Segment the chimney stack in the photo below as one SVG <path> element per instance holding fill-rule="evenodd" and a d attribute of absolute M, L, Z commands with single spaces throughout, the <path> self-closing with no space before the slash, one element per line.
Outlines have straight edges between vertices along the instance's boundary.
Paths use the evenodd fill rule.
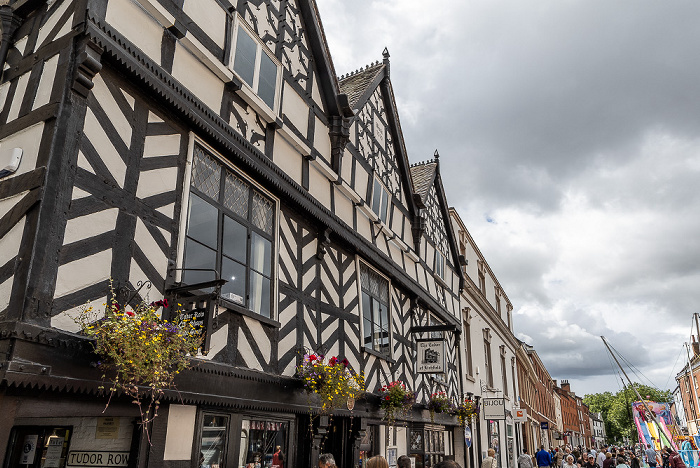
<path fill-rule="evenodd" d="M 567 391 L 565 392 L 570 392 L 570 385 L 568 380 L 562 380 L 561 382 L 561 386 L 562 390 Z"/>

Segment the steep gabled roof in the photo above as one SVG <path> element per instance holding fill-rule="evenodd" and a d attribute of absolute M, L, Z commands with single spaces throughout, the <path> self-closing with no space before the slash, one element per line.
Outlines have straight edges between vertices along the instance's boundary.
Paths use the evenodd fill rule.
<path fill-rule="evenodd" d="M 421 205 L 425 205 L 425 200 L 433 184 L 437 171 L 438 163 L 432 160 L 426 162 L 416 163 L 411 166 L 410 170 L 413 192 L 418 196 L 421 202 Z"/>
<path fill-rule="evenodd" d="M 351 108 L 355 109 L 357 104 L 360 99 L 368 90 L 379 74 L 384 71 L 385 65 L 377 61 L 375 63 L 350 73 L 350 74 L 341 76 L 339 81 L 340 91 L 348 96 L 349 103 Z"/>

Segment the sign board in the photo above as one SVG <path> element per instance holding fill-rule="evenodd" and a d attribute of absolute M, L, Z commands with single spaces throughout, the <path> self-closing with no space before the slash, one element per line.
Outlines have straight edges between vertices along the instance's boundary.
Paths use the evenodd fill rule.
<path fill-rule="evenodd" d="M 417 354 L 416 373 L 445 373 L 445 344 L 444 340 L 423 340 L 421 341 L 417 341 Z"/>
<path fill-rule="evenodd" d="M 392 446 L 394 447 L 388 447 L 387 450 L 387 461 L 390 468 L 392 467 L 396 467 L 397 465 L 398 453 L 398 447 Z"/>
<path fill-rule="evenodd" d="M 505 398 L 483 398 L 482 402 L 484 418 L 486 420 L 492 419 L 490 420 L 506 419 L 505 408 Z"/>
<path fill-rule="evenodd" d="M 113 417 L 98 417 L 97 420 L 95 439 L 117 439 L 119 434 L 119 426 L 120 422 L 119 418 Z"/>
<path fill-rule="evenodd" d="M 544 421 L 546 422 L 541 422 L 540 425 L 542 430 L 548 430 L 548 422 Z"/>
<path fill-rule="evenodd" d="M 85 467 L 108 468 L 119 468 L 128 466 L 129 456 L 129 451 L 70 451 L 66 461 L 66 467 Z"/>
<path fill-rule="evenodd" d="M 189 320 L 192 325 L 203 337 L 201 348 L 203 354 L 208 353 L 212 329 L 213 313 L 217 298 L 215 294 L 206 294 L 206 295 L 184 298 L 177 298 L 176 300 L 181 306 L 180 318 L 184 320 Z"/>
<path fill-rule="evenodd" d="M 514 421 L 517 422 L 525 422 L 527 419 L 527 410 L 525 409 L 516 409 L 514 412 Z"/>
<path fill-rule="evenodd" d="M 43 467 L 46 468 L 60 468 L 60 462 L 64 444 L 64 437 L 51 436 L 49 439 L 48 444 L 46 451 L 45 456 Z"/>
<path fill-rule="evenodd" d="M 33 465 L 35 457 L 36 452 L 36 448 L 38 440 L 38 435 L 27 435 L 24 439 L 22 447 L 22 452 L 19 464 L 26 465 Z"/>
<path fill-rule="evenodd" d="M 465 444 L 466 448 L 470 448 L 472 444 L 472 434 L 471 430 L 469 426 L 465 426 L 464 430 Z"/>

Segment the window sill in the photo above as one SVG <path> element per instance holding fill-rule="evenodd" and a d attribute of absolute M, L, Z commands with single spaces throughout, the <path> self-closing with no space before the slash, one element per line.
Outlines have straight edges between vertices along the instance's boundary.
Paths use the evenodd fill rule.
<path fill-rule="evenodd" d="M 433 272 L 433 276 L 436 281 L 437 282 L 442 286 L 445 288 L 450 288 L 444 279 L 438 275 L 434 273 Z"/>
<path fill-rule="evenodd" d="M 171 14 L 162 6 L 158 2 L 154 0 L 138 0 L 138 2 L 143 9 L 145 10 L 154 18 L 165 28 L 169 28 L 175 24 L 175 17 Z"/>
<path fill-rule="evenodd" d="M 279 126 L 281 126 L 281 120 L 277 117 L 275 113 L 249 86 L 249 85 L 241 80 L 240 88 L 236 91 L 246 102 L 262 119 L 268 123 L 275 123 Z"/>
<path fill-rule="evenodd" d="M 230 312 L 236 313 L 256 320 L 260 322 L 277 328 L 281 328 L 281 323 L 273 319 L 265 317 L 259 314 L 255 313 L 244 307 L 234 303 L 228 300 L 223 298 L 219 298 L 219 304 Z"/>
<path fill-rule="evenodd" d="M 364 347 L 366 346 L 361 346 L 361 351 L 370 354 L 387 362 L 390 363 L 394 364 L 396 361 L 388 356 L 380 353 L 370 348 Z"/>

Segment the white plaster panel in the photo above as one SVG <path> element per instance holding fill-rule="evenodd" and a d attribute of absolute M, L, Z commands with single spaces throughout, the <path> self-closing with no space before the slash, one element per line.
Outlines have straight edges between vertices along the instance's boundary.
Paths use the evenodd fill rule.
<path fill-rule="evenodd" d="M 207 355 L 197 354 L 199 359 L 207 360 L 211 360 L 214 356 L 225 348 L 228 342 L 228 326 L 224 326 L 212 334 L 210 341 L 209 351 Z"/>
<path fill-rule="evenodd" d="M 398 264 L 401 265 L 401 262 L 402 252 L 393 242 L 389 242 L 389 250 L 391 258 Z"/>
<path fill-rule="evenodd" d="M 119 211 L 118 208 L 112 208 L 76 218 L 69 219 L 66 224 L 63 245 L 65 245 L 114 230 L 116 226 L 117 216 Z"/>
<path fill-rule="evenodd" d="M 154 61 L 159 64 L 161 60 L 161 45 L 163 29 L 142 7 L 131 0 L 109 0 L 106 13 L 106 21 L 110 24 L 147 55 Z"/>
<path fill-rule="evenodd" d="M 86 287 L 100 282 L 109 279 L 111 270 L 112 253 L 111 249 L 109 249 L 98 253 L 60 266 L 58 270 L 55 293 L 54 297 L 58 298 Z"/>
<path fill-rule="evenodd" d="M 3 216 L 19 202 L 29 191 L 25 191 L 18 194 L 0 200 L 0 218 Z"/>
<path fill-rule="evenodd" d="M 257 370 L 261 371 L 263 370 L 248 341 L 242 329 L 239 327 L 238 334 L 238 350 L 241 356 L 245 362 L 248 368 Z"/>
<path fill-rule="evenodd" d="M 11 276 L 5 281 L 0 285 L 0 311 L 3 311 L 8 306 L 10 301 L 12 288 L 14 281 L 14 276 Z"/>
<path fill-rule="evenodd" d="M 155 156 L 178 155 L 180 151 L 181 134 L 172 134 L 170 135 L 161 135 L 147 136 L 145 139 L 143 157 L 146 158 Z"/>
<path fill-rule="evenodd" d="M 331 205 L 330 194 L 330 186 L 331 184 L 327 178 L 312 166 L 310 166 L 309 173 L 309 190 L 310 194 L 325 206 L 330 209 Z"/>
<path fill-rule="evenodd" d="M 367 195 L 367 186 L 369 178 L 369 175 L 359 163 L 357 163 L 356 171 L 355 176 L 355 184 L 353 188 L 357 194 L 361 196 L 364 201 Z"/>
<path fill-rule="evenodd" d="M 92 92 L 114 127 L 125 145 L 129 147 L 131 142 L 132 128 L 131 124 L 119 107 L 116 101 L 107 87 L 101 74 L 97 74 L 93 80 L 95 84 L 92 90 Z"/>
<path fill-rule="evenodd" d="M 183 10 L 219 47 L 224 48 L 226 31 L 226 20 L 227 14 L 215 0 L 184 0 Z"/>
<path fill-rule="evenodd" d="M 148 121 L 148 123 L 162 123 L 165 121 L 157 115 L 153 113 L 153 112 L 149 110 Z"/>
<path fill-rule="evenodd" d="M 305 137 L 308 133 L 308 128 L 309 108 L 301 96 L 290 86 L 285 83 L 285 87 L 283 97 L 283 112 L 299 132 Z"/>
<path fill-rule="evenodd" d="M 349 226 L 353 226 L 353 218 L 354 208 L 352 200 L 346 197 L 342 190 L 339 189 L 338 186 L 334 186 L 335 188 L 334 203 L 335 201 L 334 213 L 344 221 Z"/>
<path fill-rule="evenodd" d="M 18 117 L 20 109 L 26 90 L 30 74 L 29 72 L 19 76 L 13 100 L 11 103 L 7 118 L 7 123 L 8 123 L 14 120 Z"/>
<path fill-rule="evenodd" d="M 45 61 L 45 62 L 32 108 L 33 110 L 49 103 L 55 77 L 59 56 L 58 54 Z"/>
<path fill-rule="evenodd" d="M 272 347 L 269 339 L 260 322 L 250 317 L 243 316 L 243 319 L 252 335 L 254 341 L 258 346 L 265 359 L 265 364 L 270 364 L 272 357 Z"/>
<path fill-rule="evenodd" d="M 0 86 L 0 113 L 4 108 L 5 104 L 11 83 L 10 81 L 9 81 L 1 85 Z"/>
<path fill-rule="evenodd" d="M 358 210 L 357 213 L 357 232 L 370 242 L 372 241 L 372 235 L 370 227 L 370 221 L 362 211 Z"/>
<path fill-rule="evenodd" d="M 177 43 L 174 58 L 172 75 L 194 94 L 217 115 L 220 111 L 224 88 L 224 83 L 210 71 L 208 67 L 201 62 L 185 48 Z"/>
<path fill-rule="evenodd" d="M 281 169 L 296 182 L 301 185 L 302 183 L 302 167 L 303 157 L 296 149 L 283 138 L 275 138 L 273 160 L 277 166 Z"/>
<path fill-rule="evenodd" d="M 192 447 L 196 422 L 197 406 L 193 405 L 182 405 L 170 404 L 168 412 L 168 418 L 164 454 L 164 460 L 190 460 L 192 453 Z"/>
<path fill-rule="evenodd" d="M 6 137 L 0 141 L 0 156 L 11 151 L 15 148 L 23 148 L 22 159 L 18 169 L 13 175 L 6 178 L 4 180 L 36 169 L 36 162 L 38 157 L 39 147 L 44 126 L 44 122 L 40 122 Z"/>
<path fill-rule="evenodd" d="M 172 219 L 174 216 L 174 203 L 172 203 L 156 209 L 156 211 L 157 211 L 167 216 Z"/>
<path fill-rule="evenodd" d="M 14 44 L 14 47 L 19 51 L 20 55 L 24 56 L 25 54 L 25 50 L 28 40 L 29 35 L 26 35 L 20 39 L 16 40 Z"/>
<path fill-rule="evenodd" d="M 18 254 L 22 239 L 26 217 L 22 217 L 0 240 L 0 257 L 3 263 L 8 260 L 14 257 Z"/>
<path fill-rule="evenodd" d="M 312 98 L 316 104 L 321 110 L 325 112 L 325 111 L 322 99 L 320 93 L 318 82 L 316 78 L 316 74 L 313 74 L 312 87 Z"/>
<path fill-rule="evenodd" d="M 314 239 L 302 247 L 302 258 L 300 263 L 302 263 L 316 255 L 317 251 L 317 241 L 318 240 Z M 302 278 L 302 289 L 307 289 L 316 276 L 316 269 L 308 269 L 304 274 Z M 307 231 L 303 230 L 303 236 L 307 235 Z"/>
<path fill-rule="evenodd" d="M 40 29 L 39 32 L 34 50 L 35 51 L 39 48 L 46 39 L 50 33 L 58 23 L 58 22 L 63 15 L 68 9 L 68 7 L 72 5 L 71 1 L 66 0 L 59 5 L 51 14 L 49 18 Z M 68 23 L 69 25 L 72 21 L 72 14 L 69 20 Z"/>
<path fill-rule="evenodd" d="M 346 149 L 344 151 L 341 163 L 341 172 L 340 176 L 346 183 L 350 184 L 352 179 L 352 173 L 353 157 L 351 153 Z"/>
<path fill-rule="evenodd" d="M 98 151 L 101 158 L 112 176 L 120 187 L 123 187 L 126 171 L 126 165 L 115 147 L 92 111 L 88 108 L 85 119 L 84 126 L 84 134 Z"/>
<path fill-rule="evenodd" d="M 156 169 L 149 171 L 141 172 L 137 191 L 137 197 L 141 199 L 173 190 L 176 188 L 178 171 L 178 167 L 167 167 L 169 168 Z"/>
<path fill-rule="evenodd" d="M 93 174 L 95 174 L 95 172 L 91 165 L 87 160 L 83 153 L 79 149 L 78 156 L 78 167 L 82 168 Z"/>
<path fill-rule="evenodd" d="M 315 117 L 314 144 L 314 146 L 319 153 L 328 161 L 331 161 L 331 143 L 328 129 L 318 117 Z"/>
<path fill-rule="evenodd" d="M 133 418 L 123 417 L 119 418 L 119 431 L 116 439 L 96 439 L 98 417 L 90 418 L 69 418 L 57 420 L 53 423 L 56 425 L 73 425 L 73 431 L 70 442 L 70 451 L 121 451 L 128 452 L 130 449 L 133 430 Z"/>
<path fill-rule="evenodd" d="M 166 256 L 162 251 L 149 231 L 146 226 L 140 218 L 137 218 L 134 240 L 149 261 L 157 271 L 162 273 L 165 276 L 168 260 Z"/>

